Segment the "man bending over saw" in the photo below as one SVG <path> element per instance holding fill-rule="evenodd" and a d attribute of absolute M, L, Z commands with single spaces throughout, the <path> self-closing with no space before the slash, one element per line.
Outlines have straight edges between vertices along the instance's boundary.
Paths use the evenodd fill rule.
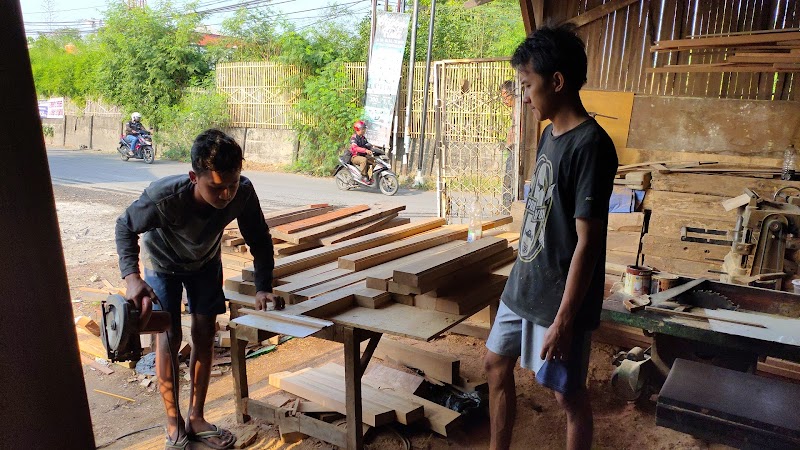
<path fill-rule="evenodd" d="M 225 449 L 233 446 L 235 438 L 230 432 L 207 422 L 203 415 L 212 362 L 216 315 L 225 312 L 225 300 L 222 289 L 222 270 L 220 244 L 223 229 L 236 218 L 242 234 L 254 257 L 257 309 L 265 309 L 269 301 L 278 309 L 283 308 L 283 301 L 272 294 L 272 273 L 274 266 L 272 241 L 254 188 L 250 180 L 241 175 L 243 151 L 231 137 L 220 131 L 211 129 L 204 132 L 195 139 L 191 151 L 192 170 L 186 175 L 169 176 L 153 182 L 135 202 L 116 220 L 116 240 L 121 274 L 127 285 L 127 296 L 143 311 L 142 316 L 146 318 L 152 303 L 158 301 L 155 307 L 171 313 L 172 325 L 169 331 L 158 335 L 156 346 L 156 371 L 167 416 L 166 449 L 184 449 L 192 441 L 201 441 L 212 448 Z M 185 421 L 179 410 L 178 393 L 177 355 L 182 338 L 180 315 L 180 305 L 185 287 L 192 319 L 191 334 L 193 344 L 189 366 L 191 378 L 189 409 Z M 139 237 L 141 233 L 143 245 L 144 280 L 139 271 Z"/>

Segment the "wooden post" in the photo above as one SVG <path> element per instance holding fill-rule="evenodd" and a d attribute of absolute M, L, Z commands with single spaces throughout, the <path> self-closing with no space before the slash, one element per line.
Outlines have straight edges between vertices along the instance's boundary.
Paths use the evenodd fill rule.
<path fill-rule="evenodd" d="M 0 37 L 4 50 L 0 63 L 0 80 L 5 87 L 0 98 L 0 153 L 5 157 L 0 182 L 0 228 L 8 237 L 0 254 L 0 296 L 3 300 L 0 331 L 0 360 L 3 366 L 0 387 L 0 420 L 3 430 L 0 440 L 0 448 L 95 448 L 95 444 L 77 341 L 69 289 L 52 186 L 19 1 L 4 1 L 0 18 Z"/>
<path fill-rule="evenodd" d="M 345 360 L 346 417 L 347 422 L 346 433 L 347 448 L 350 450 L 361 450 L 363 447 L 363 429 L 361 379 L 361 375 L 360 342 L 358 330 L 351 327 L 343 327 L 343 333 Z"/>
<path fill-rule="evenodd" d="M 231 362 L 233 386 L 234 390 L 235 414 L 238 423 L 244 423 L 250 421 L 250 416 L 246 414 L 245 404 L 245 399 L 249 397 L 249 389 L 247 380 L 246 363 L 246 358 L 245 354 L 247 345 L 247 340 L 240 340 L 236 326 L 230 330 L 231 346 Z M 231 303 L 231 319 L 238 317 L 238 313 L 239 305 Z"/>

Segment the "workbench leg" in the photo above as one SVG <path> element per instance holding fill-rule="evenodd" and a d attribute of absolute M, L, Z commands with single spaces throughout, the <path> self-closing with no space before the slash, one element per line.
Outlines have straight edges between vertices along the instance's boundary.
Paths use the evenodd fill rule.
<path fill-rule="evenodd" d="M 230 331 L 231 345 L 231 361 L 235 408 L 235 414 L 238 423 L 244 423 L 250 421 L 250 416 L 245 413 L 245 399 L 249 397 L 249 389 L 247 379 L 245 354 L 248 341 L 238 340 L 236 327 L 232 327 Z M 238 307 L 232 304 L 231 307 L 231 318 L 238 317 Z"/>
<path fill-rule="evenodd" d="M 345 358 L 346 404 L 346 419 L 347 423 L 346 432 L 347 449 L 351 450 L 359 450 L 363 449 L 362 401 L 361 380 L 362 371 L 360 349 L 360 342 L 357 330 L 350 327 L 343 327 L 343 334 Z"/>

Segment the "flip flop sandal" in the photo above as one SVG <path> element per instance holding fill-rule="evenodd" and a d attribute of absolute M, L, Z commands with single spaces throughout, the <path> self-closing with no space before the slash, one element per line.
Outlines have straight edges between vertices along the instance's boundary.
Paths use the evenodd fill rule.
<path fill-rule="evenodd" d="M 189 437 L 185 434 L 178 439 L 178 440 L 173 442 L 168 434 L 165 441 L 165 450 L 172 450 L 176 449 L 181 450 L 185 450 L 189 444 Z"/>
<path fill-rule="evenodd" d="M 232 448 L 236 441 L 235 436 L 228 431 L 218 427 L 215 425 L 211 425 L 215 428 L 212 430 L 195 433 L 187 434 L 188 438 L 197 442 L 203 442 L 203 444 L 218 450 L 224 450 Z M 230 436 L 230 441 L 224 441 L 228 444 L 216 444 L 208 440 L 212 438 L 225 438 L 224 432 Z"/>

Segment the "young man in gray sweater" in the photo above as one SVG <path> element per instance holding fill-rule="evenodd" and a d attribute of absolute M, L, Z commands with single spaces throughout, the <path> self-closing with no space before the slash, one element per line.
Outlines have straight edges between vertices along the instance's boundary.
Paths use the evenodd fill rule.
<path fill-rule="evenodd" d="M 240 147 L 232 138 L 221 131 L 212 129 L 204 132 L 195 139 L 191 151 L 192 170 L 186 175 L 169 176 L 153 182 L 135 202 L 116 221 L 116 240 L 121 274 L 127 285 L 127 297 L 142 309 L 143 320 L 147 318 L 156 299 L 155 307 L 170 312 L 173 323 L 168 333 L 159 334 L 156 346 L 156 371 L 167 416 L 166 448 L 186 448 L 190 440 L 201 441 L 213 448 L 231 448 L 236 438 L 228 431 L 207 422 L 204 417 L 204 407 L 210 376 L 216 315 L 225 312 L 225 300 L 222 289 L 222 271 L 220 241 L 224 228 L 235 218 L 254 258 L 257 308 L 264 309 L 270 301 L 279 309 L 283 308 L 283 301 L 272 294 L 272 273 L 274 266 L 272 241 L 254 188 L 250 180 L 241 175 L 243 153 Z M 189 365 L 191 384 L 189 409 L 186 420 L 181 416 L 177 399 L 179 378 L 176 373 L 178 348 L 182 340 L 180 306 L 184 287 L 187 294 L 192 321 L 191 332 L 193 345 Z M 142 235 L 144 274 L 142 279 L 139 269 L 139 235 Z"/>

